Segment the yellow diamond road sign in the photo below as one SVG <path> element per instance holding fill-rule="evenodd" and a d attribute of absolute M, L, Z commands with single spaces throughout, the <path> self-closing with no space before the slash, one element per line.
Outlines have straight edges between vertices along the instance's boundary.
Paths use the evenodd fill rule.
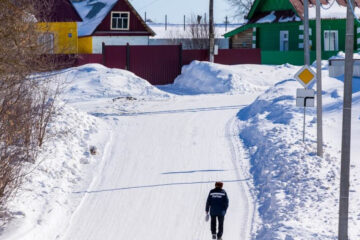
<path fill-rule="evenodd" d="M 299 81 L 304 87 L 305 88 L 306 88 L 316 79 L 316 75 L 314 71 L 308 66 L 306 65 L 307 66 L 303 66 L 295 75 L 295 79 Z"/>

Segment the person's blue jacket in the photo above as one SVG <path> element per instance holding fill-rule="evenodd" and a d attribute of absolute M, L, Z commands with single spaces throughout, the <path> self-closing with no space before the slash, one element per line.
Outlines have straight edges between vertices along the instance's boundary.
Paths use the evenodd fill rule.
<path fill-rule="evenodd" d="M 229 203 L 229 200 L 227 194 L 224 189 L 219 188 L 215 188 L 210 191 L 210 192 L 207 199 L 206 206 L 206 212 L 209 212 L 209 208 L 210 210 L 210 215 L 213 216 L 225 216 Z"/>

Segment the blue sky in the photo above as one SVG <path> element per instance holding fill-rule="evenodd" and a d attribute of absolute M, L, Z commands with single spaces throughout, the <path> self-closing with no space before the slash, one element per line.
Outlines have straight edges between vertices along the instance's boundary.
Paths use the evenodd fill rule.
<path fill-rule="evenodd" d="M 192 13 L 202 15 L 206 12 L 208 15 L 209 4 L 209 0 L 130 0 L 130 1 L 142 17 L 144 17 L 144 12 L 147 12 L 147 17 L 157 22 L 165 22 L 165 14 L 169 15 L 168 16 L 168 22 L 173 23 L 183 23 L 183 15 L 190 16 Z M 230 22 L 234 13 L 226 0 L 214 0 L 214 5 L 215 9 L 214 14 L 216 24 L 225 21 L 225 16 L 229 16 L 229 20 Z"/>

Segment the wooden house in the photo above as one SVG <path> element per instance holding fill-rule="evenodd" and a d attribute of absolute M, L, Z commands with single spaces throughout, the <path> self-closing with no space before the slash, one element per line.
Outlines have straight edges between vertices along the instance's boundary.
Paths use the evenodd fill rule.
<path fill-rule="evenodd" d="M 230 38 L 230 48 L 261 48 L 262 64 L 278 64 L 289 63 L 299 65 L 304 65 L 303 46 L 304 48 L 303 39 L 303 2 L 300 0 L 255 0 L 246 18 L 249 21 L 244 25 L 224 35 L 226 38 Z M 331 5 L 325 0 L 320 0 L 323 4 L 321 12 L 322 40 L 322 55 L 323 59 L 327 59 L 341 51 L 345 51 L 346 12 L 346 2 L 338 0 Z M 309 15 L 310 21 L 309 20 L 310 48 L 311 62 L 315 60 L 316 42 L 315 33 L 316 31 L 315 14 L 315 0 L 310 1 Z M 356 38 L 354 48 L 360 50 L 360 25 L 355 21 L 354 33 Z M 356 14 L 360 14 L 360 10 L 356 8 Z"/>
<path fill-rule="evenodd" d="M 78 14 L 69 0 L 56 0 L 50 7 L 46 5 L 46 8 L 39 3 L 39 8 L 44 7 L 43 11 L 39 11 L 39 16 L 36 17 L 38 22 L 38 28 L 43 34 L 40 40 L 48 45 L 47 47 L 50 53 L 61 54 L 73 54 L 78 53 L 78 35 L 77 22 L 82 22 L 81 18 Z"/>
<path fill-rule="evenodd" d="M 78 27 L 79 45 L 79 53 L 102 53 L 102 43 L 109 45 L 125 45 L 128 43 L 131 45 L 149 45 L 149 36 L 154 36 L 155 34 L 141 17 L 128 0 L 101 0 L 97 1 L 87 0 L 72 0 L 73 5 L 82 18 L 83 22 L 79 23 Z"/>

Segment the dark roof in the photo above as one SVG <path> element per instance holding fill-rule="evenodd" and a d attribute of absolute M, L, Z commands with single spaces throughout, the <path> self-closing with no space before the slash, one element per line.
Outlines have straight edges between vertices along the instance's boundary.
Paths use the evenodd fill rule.
<path fill-rule="evenodd" d="M 40 0 L 38 4 L 38 9 L 41 9 L 38 18 L 39 21 L 46 22 L 82 22 L 81 18 L 71 3 L 70 0 L 57 0 L 49 1 L 49 6 L 42 1 Z"/>
<path fill-rule="evenodd" d="M 72 0 L 72 3 L 77 12 L 83 18 L 83 22 L 78 25 L 78 37 L 90 36 L 94 34 L 97 30 L 110 15 L 112 10 L 120 3 L 124 3 L 139 21 L 139 22 L 150 36 L 154 36 L 155 34 L 151 28 L 147 25 L 140 15 L 128 0 L 103 0 L 96 2 L 92 0 Z"/>
<path fill-rule="evenodd" d="M 266 12 L 259 12 L 255 13 L 251 20 L 247 23 L 250 24 L 256 23 L 260 20 L 272 14 L 272 16 L 273 14 L 276 18 L 272 20 L 271 23 L 286 22 L 295 21 L 300 21 L 300 20 L 295 12 L 291 10 L 280 10 L 282 11 Z M 269 23 L 270 23 L 270 22 L 266 22 Z"/>

